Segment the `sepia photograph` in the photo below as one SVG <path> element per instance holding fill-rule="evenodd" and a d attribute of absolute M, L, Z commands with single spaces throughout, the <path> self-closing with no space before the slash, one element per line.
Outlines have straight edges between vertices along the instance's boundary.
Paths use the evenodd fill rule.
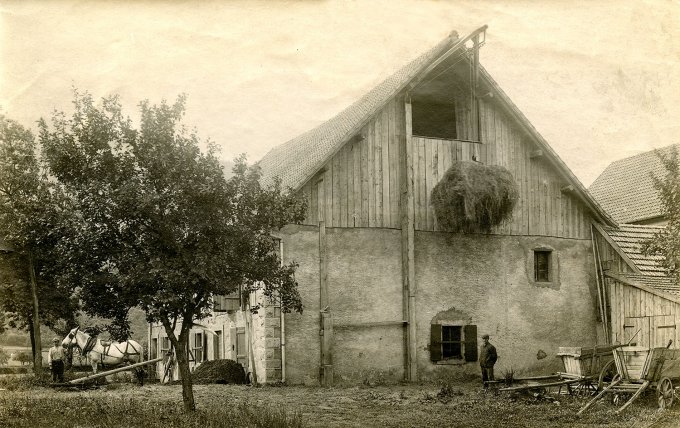
<path fill-rule="evenodd" d="M 456 0 L 336 0 L 206 1 L 0 0 L 0 427 L 324 427 L 602 427 L 679 428 L 680 424 L 680 4 L 679 0 Z"/>

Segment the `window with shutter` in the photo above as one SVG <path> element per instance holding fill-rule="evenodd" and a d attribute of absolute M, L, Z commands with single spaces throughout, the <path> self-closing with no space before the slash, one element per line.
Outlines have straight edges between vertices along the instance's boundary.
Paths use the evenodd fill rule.
<path fill-rule="evenodd" d="M 464 344 L 465 353 L 464 354 L 466 362 L 476 362 L 478 358 L 477 333 L 477 329 L 476 325 L 465 325 L 464 328 L 464 335 L 465 345 Z"/>
<path fill-rule="evenodd" d="M 195 361 L 198 363 L 203 361 L 203 334 L 201 333 L 195 333 L 194 338 L 193 356 Z"/>
<path fill-rule="evenodd" d="M 476 325 L 450 325 L 437 323 L 431 325 L 430 356 L 432 362 L 443 364 L 460 364 L 466 362 L 473 362 L 477 360 L 477 329 Z"/>

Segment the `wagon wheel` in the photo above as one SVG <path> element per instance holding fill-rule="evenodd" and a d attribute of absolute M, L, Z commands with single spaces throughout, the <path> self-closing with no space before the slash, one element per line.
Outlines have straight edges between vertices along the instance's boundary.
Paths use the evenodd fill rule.
<path fill-rule="evenodd" d="M 587 380 L 585 380 L 577 384 L 573 389 L 573 394 L 578 397 L 587 397 L 593 395 L 595 387 L 593 383 Z"/>
<path fill-rule="evenodd" d="M 601 390 L 607 385 L 612 382 L 617 373 L 614 360 L 609 360 L 611 361 L 607 362 L 601 371 L 598 380 L 597 391 Z"/>
<path fill-rule="evenodd" d="M 660 409 L 664 409 L 669 408 L 673 404 L 674 394 L 673 386 L 671 380 L 667 377 L 663 377 L 657 385 L 657 389 L 658 405 Z"/>

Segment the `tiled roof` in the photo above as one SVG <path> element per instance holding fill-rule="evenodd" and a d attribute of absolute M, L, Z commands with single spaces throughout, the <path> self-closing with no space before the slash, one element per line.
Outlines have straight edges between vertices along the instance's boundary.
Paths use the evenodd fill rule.
<path fill-rule="evenodd" d="M 654 151 L 651 151 L 616 161 L 608 166 L 589 188 L 590 192 L 603 207 L 619 223 L 629 223 L 662 216 L 662 207 L 657 195 L 650 173 L 659 176 L 665 175 L 665 171 L 660 160 Z M 673 145 L 658 149 L 665 154 L 669 154 Z M 680 149 L 680 144 L 674 146 Z"/>
<path fill-rule="evenodd" d="M 676 284 L 671 277 L 664 276 L 664 277 L 635 274 L 625 274 L 624 276 L 629 279 L 642 285 L 668 293 L 680 296 L 680 285 Z"/>
<path fill-rule="evenodd" d="M 641 245 L 644 241 L 649 239 L 657 232 L 663 228 L 658 226 L 648 226 L 638 225 L 622 224 L 617 228 L 606 227 L 605 230 L 612 239 L 644 275 L 655 277 L 666 277 L 666 273 L 663 267 L 658 262 L 664 259 L 660 256 L 647 256 L 641 253 Z"/>
<path fill-rule="evenodd" d="M 284 187 L 298 188 L 313 174 L 320 169 L 330 156 L 340 148 L 360 125 L 378 111 L 395 95 L 400 91 L 421 71 L 453 45 L 458 39 L 457 33 L 452 32 L 447 38 L 399 70 L 361 98 L 334 117 L 315 128 L 273 149 L 264 156 L 259 163 L 262 170 L 262 179 L 264 183 L 271 183 L 274 177 L 279 176 Z"/>

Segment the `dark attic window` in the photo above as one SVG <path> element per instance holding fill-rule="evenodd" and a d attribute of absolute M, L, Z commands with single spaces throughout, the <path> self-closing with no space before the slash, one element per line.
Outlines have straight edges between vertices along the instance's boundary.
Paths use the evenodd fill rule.
<path fill-rule="evenodd" d="M 427 102 L 412 100 L 412 134 L 417 136 L 446 139 L 457 139 L 456 127 L 455 103 Z"/>
<path fill-rule="evenodd" d="M 550 282 L 552 278 L 551 265 L 551 251 L 545 250 L 534 250 L 534 280 L 537 282 Z"/>

